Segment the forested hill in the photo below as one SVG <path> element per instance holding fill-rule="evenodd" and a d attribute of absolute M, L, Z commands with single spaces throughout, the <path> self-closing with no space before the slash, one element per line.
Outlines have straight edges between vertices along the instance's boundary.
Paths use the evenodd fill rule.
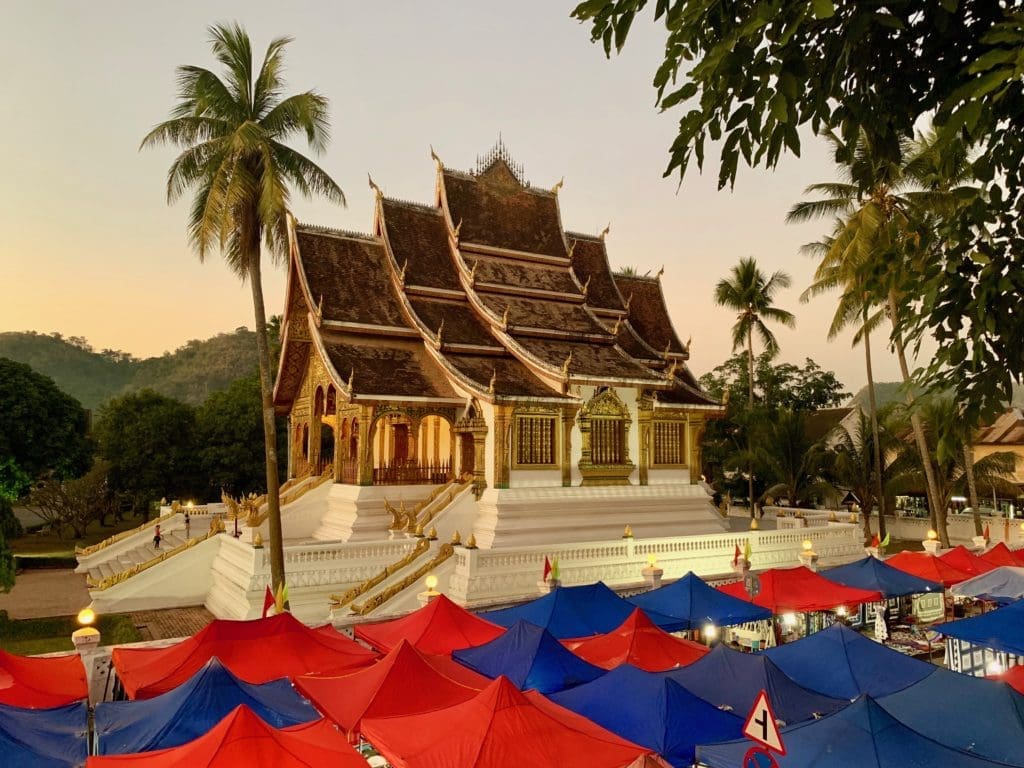
<path fill-rule="evenodd" d="M 237 378 L 254 374 L 256 370 L 256 349 L 254 333 L 243 327 L 231 333 L 223 333 L 206 340 L 192 340 L 176 350 L 158 357 L 138 359 L 117 350 L 95 350 L 84 338 L 26 332 L 0 333 L 0 356 L 30 365 L 33 369 L 54 379 L 59 387 L 80 401 L 84 407 L 94 410 L 111 397 L 131 391 L 147 388 L 192 404 L 201 404 L 211 392 L 224 390 Z"/>
<path fill-rule="evenodd" d="M 879 408 L 889 403 L 904 400 L 904 395 L 900 382 L 875 382 L 876 403 Z M 868 405 L 868 389 L 865 385 L 851 399 L 850 405 L 860 405 L 866 409 Z M 1015 407 L 1024 407 L 1024 388 L 1014 384 L 1011 405 Z M 920 390 L 915 390 L 915 394 L 920 394 Z"/>

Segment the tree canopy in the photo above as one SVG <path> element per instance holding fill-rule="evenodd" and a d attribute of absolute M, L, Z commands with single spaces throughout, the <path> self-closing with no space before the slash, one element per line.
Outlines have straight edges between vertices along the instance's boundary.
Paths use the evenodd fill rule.
<path fill-rule="evenodd" d="M 766 351 L 755 358 L 755 370 L 754 383 L 755 401 L 772 411 L 784 408 L 797 411 L 811 411 L 840 405 L 848 396 L 834 372 L 822 369 L 816 362 L 807 357 L 802 367 L 791 363 L 776 363 L 771 352 Z M 738 403 L 748 392 L 748 371 L 745 353 L 738 353 L 699 378 L 701 386 L 716 399 L 723 399 L 728 395 L 730 404 Z"/>

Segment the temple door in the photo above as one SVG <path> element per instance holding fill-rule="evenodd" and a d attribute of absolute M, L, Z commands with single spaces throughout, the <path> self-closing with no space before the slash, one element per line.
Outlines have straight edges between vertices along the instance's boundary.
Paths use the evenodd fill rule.
<path fill-rule="evenodd" d="M 393 426 L 394 451 L 393 458 L 395 462 L 406 462 L 409 457 L 409 426 L 406 424 L 397 424 Z"/>
<path fill-rule="evenodd" d="M 475 469 L 475 452 L 474 439 L 472 433 L 463 433 L 461 441 L 461 458 L 460 465 L 462 474 L 473 473 Z"/>

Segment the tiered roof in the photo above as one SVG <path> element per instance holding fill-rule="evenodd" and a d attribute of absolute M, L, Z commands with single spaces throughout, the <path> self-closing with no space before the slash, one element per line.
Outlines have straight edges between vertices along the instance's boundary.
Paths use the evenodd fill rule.
<path fill-rule="evenodd" d="M 473 174 L 451 171 L 438 162 L 436 204 L 431 206 L 388 199 L 371 183 L 378 195 L 372 236 L 293 224 L 284 339 L 275 399 L 279 410 L 289 409 L 314 348 L 343 396 L 351 401 L 411 398 L 455 402 L 469 394 L 487 400 L 572 400 L 575 383 L 638 386 L 655 393 L 661 406 L 720 408 L 703 393 L 686 367 L 687 350 L 672 329 L 658 278 L 627 278 L 611 273 L 603 236 L 567 234 L 562 230 L 557 192 L 532 188 L 500 144 Z"/>

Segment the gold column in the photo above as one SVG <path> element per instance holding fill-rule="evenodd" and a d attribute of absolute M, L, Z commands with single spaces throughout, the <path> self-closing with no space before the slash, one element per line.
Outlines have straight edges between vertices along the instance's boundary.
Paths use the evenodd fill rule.
<path fill-rule="evenodd" d="M 371 441 L 371 426 L 374 415 L 374 405 L 362 405 L 359 411 L 359 446 L 357 484 L 367 486 L 373 485 L 373 445 Z"/>
<path fill-rule="evenodd" d="M 644 486 L 649 484 L 649 468 L 653 460 L 653 410 L 648 408 L 637 408 L 639 432 L 638 430 L 639 453 L 639 484 Z"/>
<path fill-rule="evenodd" d="M 687 445 L 688 451 L 687 455 L 691 484 L 699 481 L 702 469 L 702 441 L 706 426 L 706 422 L 702 415 L 696 414 L 687 416 Z"/>
<path fill-rule="evenodd" d="M 340 482 L 342 469 L 342 447 L 343 443 L 341 426 L 343 421 L 336 409 L 334 417 L 334 447 L 333 472 L 334 482 Z"/>
<path fill-rule="evenodd" d="M 487 427 L 483 425 L 472 431 L 474 442 L 474 485 L 478 493 L 483 491 L 487 486 L 486 479 L 486 447 Z M 477 420 L 482 422 L 482 419 Z"/>
<path fill-rule="evenodd" d="M 438 466 L 440 463 L 440 417 L 434 417 L 431 419 L 432 429 L 432 441 L 433 453 L 432 466 Z"/>
<path fill-rule="evenodd" d="M 565 406 L 561 412 L 561 475 L 562 485 L 566 487 L 571 486 L 572 482 L 571 468 L 572 446 L 571 437 L 576 415 L 578 408 L 571 406 Z"/>
<path fill-rule="evenodd" d="M 495 419 L 495 463 L 494 472 L 496 488 L 508 488 L 510 477 L 509 462 L 508 439 L 511 422 L 511 407 L 502 405 L 495 405 L 494 409 Z"/>

